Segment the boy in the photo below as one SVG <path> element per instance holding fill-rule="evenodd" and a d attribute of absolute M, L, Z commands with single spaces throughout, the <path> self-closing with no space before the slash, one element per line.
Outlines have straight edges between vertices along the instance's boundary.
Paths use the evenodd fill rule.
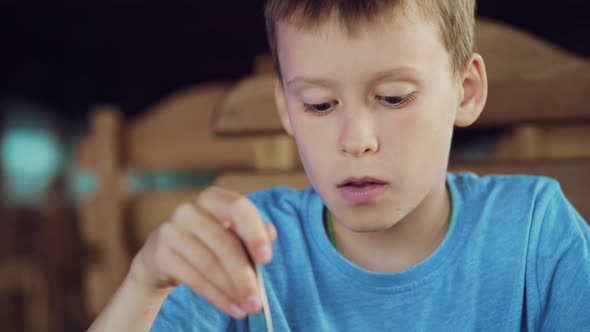
<path fill-rule="evenodd" d="M 183 205 L 152 234 L 133 262 L 127 279 L 92 328 L 108 331 L 191 331 L 264 331 L 255 273 L 248 256 L 262 265 L 275 331 L 506 330 L 590 330 L 590 228 L 563 196 L 556 182 L 546 178 L 522 176 L 477 177 L 472 174 L 446 174 L 453 125 L 468 126 L 476 120 L 484 106 L 487 93 L 487 80 L 483 59 L 473 51 L 474 0 L 419 1 L 297 0 L 268 0 L 266 13 L 270 45 L 275 57 L 279 78 L 275 93 L 278 108 L 285 130 L 295 138 L 303 165 L 313 187 L 303 191 L 275 188 L 250 194 L 247 198 L 219 188 L 209 188 L 192 202 Z"/>

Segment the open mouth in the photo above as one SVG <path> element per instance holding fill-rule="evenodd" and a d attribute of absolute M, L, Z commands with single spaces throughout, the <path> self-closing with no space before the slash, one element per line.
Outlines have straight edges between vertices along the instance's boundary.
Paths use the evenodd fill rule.
<path fill-rule="evenodd" d="M 378 183 L 370 182 L 360 182 L 362 183 L 350 182 L 352 183 L 347 183 L 342 186 L 346 186 L 358 188 L 362 188 L 367 187 L 372 185 L 376 185 Z"/>
<path fill-rule="evenodd" d="M 363 188 L 378 185 L 385 185 L 386 183 L 387 182 L 376 179 L 370 178 L 366 178 L 358 179 L 352 178 L 346 180 L 342 182 L 337 186 L 340 188 L 344 187 Z"/>
<path fill-rule="evenodd" d="M 373 178 L 364 177 L 366 178 L 350 178 L 342 182 L 338 185 L 338 189 L 342 198 L 349 202 L 356 204 L 359 203 L 368 203 L 373 201 L 385 191 L 388 185 L 388 183 L 384 181 Z"/>

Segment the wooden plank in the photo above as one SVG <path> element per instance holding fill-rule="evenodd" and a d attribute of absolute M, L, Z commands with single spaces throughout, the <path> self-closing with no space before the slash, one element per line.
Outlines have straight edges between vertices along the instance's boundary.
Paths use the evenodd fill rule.
<path fill-rule="evenodd" d="M 280 135 L 276 136 L 267 136 L 258 138 L 255 145 L 255 156 L 256 170 L 261 171 L 288 171 L 301 168 L 294 140 L 290 136 L 284 135 Z"/>
<path fill-rule="evenodd" d="M 288 172 L 266 173 L 250 173 L 242 172 L 240 173 L 229 173 L 221 174 L 215 179 L 214 184 L 217 186 L 244 194 L 258 190 L 278 186 L 287 186 L 299 189 L 303 189 L 309 186 L 310 184 L 309 180 L 304 172 Z"/>
<path fill-rule="evenodd" d="M 132 241 L 140 244 L 144 243 L 150 233 L 173 213 L 174 209 L 181 204 L 192 200 L 197 197 L 203 188 L 199 187 L 192 187 L 173 190 L 161 191 L 152 191 L 131 195 L 127 201 L 125 214 L 130 225 Z"/>
<path fill-rule="evenodd" d="M 52 319 L 49 304 L 49 291 L 47 283 L 46 276 L 40 268 L 40 263 L 32 259 L 22 258 L 17 258 L 0 262 L 0 291 L 18 291 L 23 297 L 24 325 L 25 331 L 52 331 Z"/>
<path fill-rule="evenodd" d="M 130 260 L 129 256 L 124 254 L 126 249 L 122 215 L 123 191 L 121 187 L 121 150 L 120 137 L 122 122 L 120 112 L 116 107 L 108 105 L 94 107 L 92 114 L 92 126 L 96 160 L 96 169 L 99 179 L 99 183 L 94 203 L 88 206 L 95 209 L 89 213 L 96 215 L 92 221 L 99 223 L 86 229 L 96 233 L 90 237 L 97 239 L 93 248 L 96 259 L 89 264 L 86 276 L 87 286 L 91 288 L 98 287 L 100 289 L 88 289 L 90 295 L 87 299 L 91 316 L 98 313 L 104 306 L 123 280 L 127 272 Z"/>
<path fill-rule="evenodd" d="M 250 77 L 240 81 L 225 95 L 219 107 L 217 115 L 213 127 L 214 133 L 219 136 L 226 136 L 239 135 L 243 136 L 254 135 L 273 135 L 285 133 L 276 110 L 274 98 L 274 85 L 276 81 L 274 73 L 270 74 L 262 74 Z"/>
<path fill-rule="evenodd" d="M 91 136 L 84 136 L 79 143 L 76 149 L 75 156 L 74 156 L 76 167 L 84 169 L 93 169 L 95 166 L 93 155 L 93 148 Z"/>
<path fill-rule="evenodd" d="M 256 166 L 255 152 L 256 138 L 220 138 L 213 136 L 212 127 L 216 109 L 229 85 L 225 83 L 212 83 L 189 87 L 170 96 L 146 110 L 143 114 L 127 122 L 122 129 L 122 141 L 121 162 L 125 167 L 146 170 L 186 170 L 205 169 L 253 170 Z M 76 152 L 76 163 L 79 167 L 96 170 L 97 158 L 96 137 L 91 134 L 82 139 Z"/>
<path fill-rule="evenodd" d="M 515 128 L 510 132 L 499 138 L 494 147 L 493 155 L 494 159 L 510 160 L 521 159 L 561 159 L 590 158 L 590 121 L 586 122 L 566 124 L 542 125 L 528 125 Z"/>
<path fill-rule="evenodd" d="M 242 138 L 226 139 L 220 139 L 214 136 L 211 129 L 214 113 L 218 104 L 227 90 L 228 85 L 223 83 L 213 83 L 194 86 L 181 91 L 165 99 L 152 107 L 139 117 L 135 119 L 125 128 L 124 147 L 125 164 L 131 167 L 146 169 L 248 169 L 253 169 L 255 164 L 254 153 L 255 140 Z"/>

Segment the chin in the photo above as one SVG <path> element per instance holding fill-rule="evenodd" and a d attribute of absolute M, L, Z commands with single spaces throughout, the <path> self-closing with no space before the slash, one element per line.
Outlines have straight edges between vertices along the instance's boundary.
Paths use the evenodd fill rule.
<path fill-rule="evenodd" d="M 389 229 L 391 227 L 370 227 L 364 226 L 366 227 L 359 227 L 359 229 L 353 230 L 354 232 L 361 233 L 377 233 L 385 231 Z"/>
<path fill-rule="evenodd" d="M 393 220 L 395 221 L 389 220 L 385 221 L 385 220 L 373 220 L 365 218 L 358 217 L 352 219 L 358 222 L 348 223 L 343 223 L 344 227 L 353 232 L 362 233 L 371 233 L 382 232 L 387 230 L 395 226 L 398 222 L 398 220 Z M 372 220 L 369 222 L 365 221 L 367 220 Z"/>

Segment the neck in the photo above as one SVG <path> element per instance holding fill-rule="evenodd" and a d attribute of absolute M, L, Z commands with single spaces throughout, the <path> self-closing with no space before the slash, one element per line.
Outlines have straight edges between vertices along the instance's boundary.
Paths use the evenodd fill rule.
<path fill-rule="evenodd" d="M 447 231 L 450 217 L 450 198 L 444 184 L 428 194 L 424 200 L 410 213 L 391 227 L 383 231 L 364 233 L 350 231 L 334 218 L 332 225 L 338 251 L 349 260 L 359 266 L 372 271 L 381 272 L 397 272 L 415 265 L 426 258 L 436 249 L 443 239 Z"/>

